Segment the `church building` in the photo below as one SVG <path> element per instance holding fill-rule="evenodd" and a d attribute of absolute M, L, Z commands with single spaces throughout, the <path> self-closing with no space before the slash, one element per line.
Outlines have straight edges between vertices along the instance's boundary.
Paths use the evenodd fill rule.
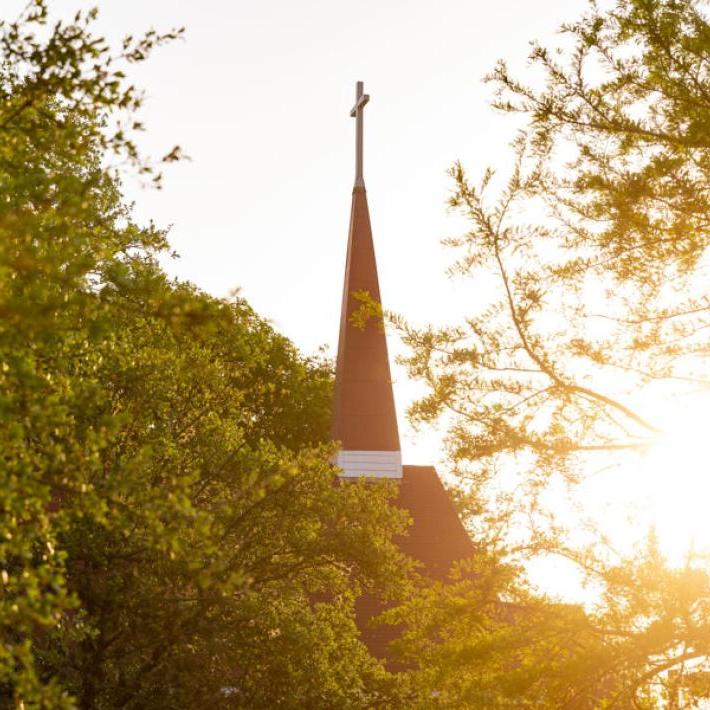
<path fill-rule="evenodd" d="M 356 119 L 356 166 L 347 249 L 332 419 L 332 438 L 342 444 L 336 462 L 342 478 L 391 479 L 398 483 L 398 494 L 394 503 L 408 511 L 412 521 L 408 534 L 397 542 L 403 552 L 421 563 L 421 572 L 435 580 L 445 580 L 454 562 L 473 556 L 473 546 L 435 469 L 427 465 L 403 465 L 384 327 L 380 319 L 370 318 L 363 327 L 352 323 L 352 316 L 363 304 L 355 295 L 365 291 L 376 303 L 381 303 L 378 275 L 363 172 L 363 114 L 370 97 L 363 92 L 363 82 L 357 82 L 356 101 L 350 115 Z M 367 622 L 383 608 L 377 598 L 363 597 L 357 605 L 358 622 L 365 642 L 374 656 L 385 658 L 387 645 L 397 632 L 390 627 L 369 628 Z"/>

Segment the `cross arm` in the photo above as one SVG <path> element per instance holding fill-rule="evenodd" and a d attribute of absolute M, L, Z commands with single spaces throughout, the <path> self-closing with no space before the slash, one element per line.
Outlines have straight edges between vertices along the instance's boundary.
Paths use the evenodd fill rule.
<path fill-rule="evenodd" d="M 368 103 L 370 98 L 369 94 L 364 94 L 359 96 L 355 104 L 351 110 L 350 115 L 352 117 L 356 117 L 359 111 Z"/>

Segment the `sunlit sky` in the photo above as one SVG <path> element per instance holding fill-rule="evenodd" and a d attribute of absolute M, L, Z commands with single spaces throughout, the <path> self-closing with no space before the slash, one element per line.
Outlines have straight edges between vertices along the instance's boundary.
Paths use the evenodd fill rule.
<path fill-rule="evenodd" d="M 439 240 L 461 233 L 465 225 L 445 208 L 450 184 L 446 169 L 459 158 L 474 176 L 489 166 L 505 168 L 509 163 L 508 147 L 518 123 L 490 109 L 492 89 L 481 80 L 501 57 L 517 72 L 534 80 L 526 61 L 531 39 L 554 44 L 557 26 L 580 15 L 587 3 L 582 0 L 478 0 L 199 0 L 108 1 L 52 0 L 51 7 L 59 16 L 99 4 L 99 30 L 114 40 L 149 28 L 186 27 L 184 40 L 158 50 L 148 62 L 135 68 L 130 79 L 146 90 L 144 151 L 159 157 L 178 142 L 191 159 L 167 169 L 162 192 L 125 185 L 138 219 L 171 227 L 170 242 L 181 258 L 164 262 L 168 271 L 220 297 L 237 288 L 263 316 L 308 354 L 324 344 L 331 357 L 335 355 L 354 161 L 354 122 L 349 116 L 357 80 L 363 80 L 371 98 L 365 116 L 365 172 L 384 306 L 419 324 L 452 322 L 476 304 L 478 284 L 449 281 L 444 271 L 452 259 Z M 398 366 L 393 371 L 405 463 L 441 463 L 439 438 L 435 433 L 412 433 L 403 412 L 418 391 Z M 657 499 L 664 497 L 663 457 L 654 464 L 659 477 Z M 8 0 L 4 17 L 11 17 L 25 2 Z M 594 494 L 608 505 L 608 485 Z M 400 349 L 392 340 L 391 353 Z"/>
<path fill-rule="evenodd" d="M 185 40 L 159 50 L 130 77 L 146 91 L 144 148 L 156 157 L 178 142 L 192 160 L 168 169 L 160 193 L 126 185 L 139 217 L 172 226 L 169 240 L 181 258 L 165 263 L 169 272 L 193 282 L 214 295 L 224 296 L 237 287 L 257 310 L 308 354 L 324 344 L 335 355 L 354 161 L 354 120 L 348 117 L 358 79 L 372 97 L 365 116 L 365 171 L 384 305 L 418 323 L 452 321 L 476 295 L 475 289 L 449 281 L 444 272 L 451 258 L 439 241 L 460 232 L 462 223 L 447 213 L 448 167 L 460 158 L 475 175 L 488 165 L 507 164 L 507 149 L 517 123 L 490 110 L 491 87 L 481 81 L 500 56 L 524 71 L 530 39 L 551 39 L 560 23 L 581 13 L 583 0 L 500 0 L 488 3 L 471 0 L 203 0 L 99 1 L 55 0 L 50 5 L 59 14 L 99 4 L 99 29 L 112 39 L 144 30 L 186 26 Z M 417 391 L 398 368 L 393 372 L 405 463 L 432 463 L 440 456 L 436 437 L 413 435 L 405 424 L 404 410 Z"/>

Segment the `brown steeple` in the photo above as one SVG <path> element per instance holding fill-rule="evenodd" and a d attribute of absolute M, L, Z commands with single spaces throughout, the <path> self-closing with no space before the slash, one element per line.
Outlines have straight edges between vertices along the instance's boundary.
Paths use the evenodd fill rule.
<path fill-rule="evenodd" d="M 352 324 L 351 316 L 363 304 L 353 294 L 366 290 L 374 301 L 380 302 L 379 284 L 362 167 L 362 111 L 369 98 L 363 91 L 362 83 L 358 81 L 356 103 L 351 115 L 357 117 L 356 177 L 353 191 L 341 318 L 331 436 L 343 444 L 336 461 L 343 478 L 358 477 L 395 479 L 398 492 L 393 504 L 408 511 L 412 521 L 409 533 L 395 540 L 402 551 L 421 563 L 421 572 L 432 579 L 445 581 L 453 563 L 475 553 L 469 537 L 459 519 L 453 505 L 433 466 L 402 466 L 385 335 L 381 319 L 370 318 L 363 330 Z M 356 618 L 363 639 L 372 654 L 385 659 L 391 671 L 400 669 L 388 655 L 388 645 L 403 629 L 387 625 L 371 626 L 368 621 L 387 607 L 374 592 L 356 600 Z"/>
<path fill-rule="evenodd" d="M 362 81 L 357 83 L 357 102 L 351 113 L 357 120 L 356 178 L 353 192 L 340 327 L 332 424 L 332 438 L 342 443 L 342 450 L 338 463 L 343 467 L 345 475 L 401 476 L 400 447 L 385 334 L 382 319 L 370 318 L 362 329 L 351 322 L 353 312 L 363 305 L 355 296 L 358 292 L 366 292 L 379 304 L 380 294 L 376 263 L 366 194 L 362 172 L 362 111 L 369 98 L 363 91 Z M 352 467 L 362 470 L 358 475 Z"/>

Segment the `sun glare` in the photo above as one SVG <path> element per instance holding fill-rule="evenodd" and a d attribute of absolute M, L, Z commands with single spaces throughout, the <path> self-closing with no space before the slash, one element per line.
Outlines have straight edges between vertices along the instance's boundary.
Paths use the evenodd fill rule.
<path fill-rule="evenodd" d="M 655 528 L 661 549 L 671 564 L 682 565 L 690 552 L 701 553 L 710 551 L 710 431 L 708 424 L 710 417 L 710 395 L 706 394 L 691 401 L 680 400 L 666 405 L 662 411 L 656 412 L 655 420 L 660 422 L 663 432 L 658 442 L 642 455 L 638 463 L 635 488 L 639 496 L 633 506 L 641 519 L 648 520 L 648 527 Z"/>

